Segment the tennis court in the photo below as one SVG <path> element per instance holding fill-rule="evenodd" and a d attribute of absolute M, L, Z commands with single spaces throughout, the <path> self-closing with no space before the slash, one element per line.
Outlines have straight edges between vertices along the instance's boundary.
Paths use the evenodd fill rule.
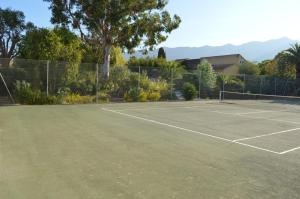
<path fill-rule="evenodd" d="M 269 101 L 235 100 L 221 103 L 215 99 L 210 101 L 139 103 L 69 106 L 20 106 L 0 107 L 0 134 L 1 138 L 0 153 L 0 198 L 129 198 L 300 198 L 300 108 L 298 104 Z"/>

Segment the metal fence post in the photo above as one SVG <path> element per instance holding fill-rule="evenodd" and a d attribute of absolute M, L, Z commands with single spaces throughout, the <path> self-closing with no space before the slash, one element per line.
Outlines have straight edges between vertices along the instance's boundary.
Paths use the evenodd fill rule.
<path fill-rule="evenodd" d="M 140 86 L 141 72 L 141 67 L 139 65 L 138 70 L 139 75 L 138 78 L 138 88 L 140 91 Z"/>
<path fill-rule="evenodd" d="M 223 78 L 222 80 L 222 90 L 224 93 L 225 89 L 225 83 Z"/>
<path fill-rule="evenodd" d="M 277 78 L 275 76 L 275 95 L 277 95 Z"/>
<path fill-rule="evenodd" d="M 198 86 L 199 88 L 198 89 L 199 101 L 201 98 L 201 94 L 200 96 L 201 92 L 201 85 L 202 77 L 202 73 L 203 72 L 199 71 L 198 82 L 199 85 Z"/>
<path fill-rule="evenodd" d="M 246 81 L 246 74 L 243 74 L 243 83 L 244 81 L 243 88 L 243 93 L 245 93 Z"/>
<path fill-rule="evenodd" d="M 173 100 L 173 67 L 171 70 L 171 100 Z"/>
<path fill-rule="evenodd" d="M 262 76 L 260 76 L 260 94 L 262 94 Z"/>
<path fill-rule="evenodd" d="M 99 95 L 98 97 L 99 82 L 99 65 L 97 62 L 96 67 L 96 103 L 98 103 L 98 99 Z"/>
<path fill-rule="evenodd" d="M 49 95 L 49 66 L 50 62 L 48 59 L 47 64 L 46 72 L 47 74 L 46 73 L 47 77 L 46 80 L 47 78 L 46 82 L 47 80 L 46 84 L 47 84 L 46 92 L 47 98 Z"/>

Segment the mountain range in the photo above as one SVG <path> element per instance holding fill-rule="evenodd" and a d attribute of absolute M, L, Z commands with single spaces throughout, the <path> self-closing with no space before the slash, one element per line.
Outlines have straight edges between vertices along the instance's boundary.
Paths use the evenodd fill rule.
<path fill-rule="evenodd" d="M 250 61 L 255 62 L 259 62 L 263 60 L 269 59 L 273 59 L 279 52 L 290 48 L 292 44 L 299 42 L 300 41 L 290 39 L 285 37 L 283 38 L 275 39 L 263 42 L 253 41 L 255 42 L 250 42 L 240 45 L 236 45 L 228 44 L 221 46 L 213 46 L 191 47 L 178 47 L 172 48 L 164 47 L 168 60 L 184 59 L 186 58 L 193 59 L 210 56 L 214 56 L 230 54 L 241 54 L 245 58 Z M 149 51 L 147 55 L 143 55 L 140 51 L 130 55 L 125 53 L 125 58 L 127 59 L 132 56 L 139 57 L 143 57 L 147 56 L 152 57 L 157 57 L 158 49 L 153 51 Z"/>

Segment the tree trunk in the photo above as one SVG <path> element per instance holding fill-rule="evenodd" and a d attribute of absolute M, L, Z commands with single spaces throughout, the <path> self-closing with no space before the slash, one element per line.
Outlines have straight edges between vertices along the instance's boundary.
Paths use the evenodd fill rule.
<path fill-rule="evenodd" d="M 104 62 L 103 67 L 102 74 L 105 79 L 108 79 L 109 78 L 110 66 L 110 59 L 111 47 L 112 49 L 111 45 L 107 45 L 106 47 L 105 45 L 104 54 Z"/>

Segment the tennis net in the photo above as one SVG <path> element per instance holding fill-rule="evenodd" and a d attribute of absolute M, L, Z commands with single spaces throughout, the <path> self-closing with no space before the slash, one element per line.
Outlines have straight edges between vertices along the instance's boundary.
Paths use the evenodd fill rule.
<path fill-rule="evenodd" d="M 277 109 L 295 112 L 295 111 L 300 112 L 300 97 L 294 96 L 269 95 L 260 94 L 246 93 L 233 92 L 225 91 L 220 91 L 219 99 L 221 103 L 231 104 L 249 107 L 250 108 L 267 109 L 274 110 L 272 109 Z"/>

